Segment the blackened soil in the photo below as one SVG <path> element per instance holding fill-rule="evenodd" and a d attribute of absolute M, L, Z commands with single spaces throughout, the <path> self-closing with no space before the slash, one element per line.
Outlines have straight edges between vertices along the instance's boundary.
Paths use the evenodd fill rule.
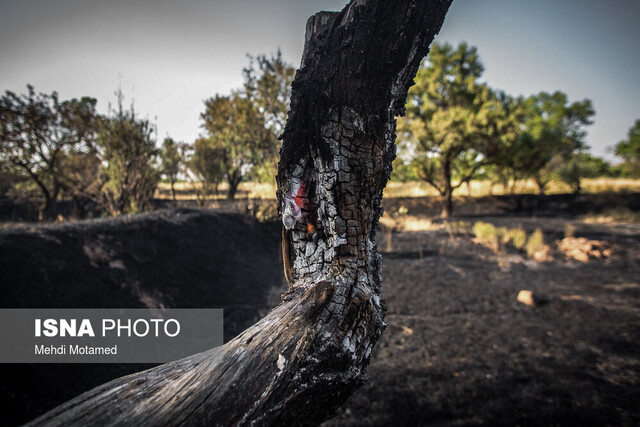
<path fill-rule="evenodd" d="M 408 232 L 381 233 L 380 248 L 389 247 L 383 238 L 391 238 L 391 250 L 383 260 L 383 294 L 389 307 L 386 319 L 389 325 L 374 350 L 369 371 L 370 380 L 349 399 L 336 417 L 324 425 L 395 425 L 640 425 L 640 224 L 595 225 L 564 219 L 501 215 L 472 218 L 508 227 L 523 226 L 528 232 L 540 227 L 552 248 L 553 262 L 534 262 L 515 250 L 496 253 L 472 242 L 470 236 L 440 230 Z M 574 228 L 576 237 L 600 238 L 612 245 L 613 256 L 584 263 L 565 259 L 555 245 L 569 222 Z M 524 306 L 515 300 L 522 289 L 532 290 L 547 302 L 537 307 Z"/>
<path fill-rule="evenodd" d="M 281 290 L 283 279 L 280 246 L 280 229 L 278 224 L 259 224 L 242 216 L 208 211 L 184 210 L 162 210 L 130 217 L 84 221 L 58 225 L 13 227 L 0 229 L 0 308 L 143 308 L 147 307 L 190 308 L 222 307 L 224 311 L 224 335 L 228 340 L 262 317 L 272 304 L 273 294 Z M 3 408 L 2 425 L 12 425 L 25 422 L 69 399 L 108 380 L 152 366 L 135 364 L 0 364 L 0 401 Z"/>
<path fill-rule="evenodd" d="M 536 263 L 514 249 L 496 253 L 471 241 L 471 236 L 444 228 L 427 231 L 380 233 L 380 247 L 386 251 L 383 263 L 383 295 L 389 308 L 386 319 L 389 325 L 374 350 L 369 371 L 370 380 L 350 398 L 329 425 L 640 425 L 640 224 L 585 224 L 574 217 L 619 203 L 637 212 L 637 195 L 612 202 L 599 197 L 532 198 L 518 207 L 518 198 L 488 199 L 462 205 L 454 221 L 483 221 L 510 228 L 522 227 L 528 232 L 541 228 L 554 260 Z M 0 230 L 0 272 L 3 307 L 142 307 L 162 304 L 167 307 L 225 307 L 225 338 L 229 338 L 259 318 L 276 301 L 283 284 L 279 254 L 279 225 L 258 225 L 239 216 L 217 214 L 206 210 L 163 211 L 127 218 L 51 226 Z M 0 365 L 3 425 L 24 422 L 83 391 L 119 375 L 141 369 L 139 365 Z M 584 263 L 566 259 L 555 245 L 569 228 L 576 236 L 606 241 L 613 250 L 611 257 Z M 400 205 L 409 208 L 409 214 L 432 214 L 440 209 L 425 200 L 385 200 L 386 212 L 397 212 Z M 519 290 L 532 290 L 547 302 L 537 307 L 527 307 L 515 301 Z"/>

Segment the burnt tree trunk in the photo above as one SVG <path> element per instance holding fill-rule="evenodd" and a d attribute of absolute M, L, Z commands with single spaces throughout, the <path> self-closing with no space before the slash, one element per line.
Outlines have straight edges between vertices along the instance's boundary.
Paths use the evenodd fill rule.
<path fill-rule="evenodd" d="M 373 346 L 384 329 L 384 307 L 381 300 L 380 261 L 375 242 L 375 233 L 382 210 L 380 204 L 395 153 L 395 116 L 403 113 L 407 91 L 431 41 L 441 26 L 451 0 L 352 0 L 341 13 L 320 12 L 309 19 L 301 69 L 297 72 L 293 87 L 290 117 L 284 132 L 278 176 L 278 196 L 283 222 L 283 250 L 289 287 L 282 304 L 237 337 L 221 347 L 113 381 L 83 394 L 38 418 L 32 424 L 92 424 L 119 423 L 129 425 L 203 424 L 314 425 L 328 418 L 366 378 L 366 369 Z"/>

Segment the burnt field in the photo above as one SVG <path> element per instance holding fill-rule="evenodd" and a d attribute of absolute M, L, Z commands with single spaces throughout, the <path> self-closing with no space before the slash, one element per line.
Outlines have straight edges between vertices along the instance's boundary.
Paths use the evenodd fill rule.
<path fill-rule="evenodd" d="M 452 221 L 480 221 L 510 228 L 541 229 L 548 247 L 544 259 L 536 260 L 514 247 L 495 250 L 473 240 L 467 229 L 453 228 L 438 220 L 422 231 L 383 230 L 379 235 L 379 247 L 384 256 L 383 275 L 388 327 L 375 349 L 369 369 L 369 382 L 359 389 L 327 425 L 604 424 L 638 425 L 640 417 L 640 224 L 586 224 L 575 218 L 612 204 L 597 197 L 548 199 L 530 196 L 521 200 L 466 202 Z M 166 210 L 116 220 L 96 220 L 57 225 L 4 227 L 0 232 L 1 307 L 224 307 L 226 340 L 230 339 L 276 304 L 284 286 L 280 256 L 278 223 L 259 224 L 238 215 L 186 209 Z M 10 425 L 24 423 L 54 406 L 109 379 L 150 366 L 146 365 L 1 365 L 0 401 L 5 411 L 3 420 Z M 573 236 L 603 243 L 607 250 L 580 260 L 559 246 L 569 228 Z M 411 214 L 428 216 L 435 209 L 427 200 L 388 200 L 384 206 L 391 213 L 406 205 Z M 529 307 L 515 300 L 520 290 L 533 290 L 537 304 Z M 637 195 L 616 199 L 636 211 Z"/>
<path fill-rule="evenodd" d="M 518 252 L 496 254 L 491 250 L 472 242 L 468 236 L 451 234 L 445 230 L 392 233 L 392 251 L 387 253 L 383 266 L 388 327 L 375 349 L 369 371 L 370 381 L 356 392 L 329 425 L 458 425 L 462 424 L 547 425 L 638 425 L 640 418 L 640 226 L 589 226 L 576 224 L 576 235 L 608 240 L 614 248 L 609 258 L 591 260 L 587 263 L 565 259 L 565 253 L 552 249 L 553 261 L 535 262 Z M 491 217 L 483 217 L 483 221 L 543 228 L 548 241 L 552 241 L 567 220 Z M 541 300 L 534 308 L 516 301 L 519 290 L 533 290 Z"/>

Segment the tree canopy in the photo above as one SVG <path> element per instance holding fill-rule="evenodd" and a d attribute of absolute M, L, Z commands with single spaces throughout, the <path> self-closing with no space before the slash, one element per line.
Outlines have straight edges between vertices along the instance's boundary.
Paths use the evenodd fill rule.
<path fill-rule="evenodd" d="M 406 159 L 408 151 L 418 176 L 437 190 L 444 200 L 443 216 L 449 216 L 453 210 L 452 195 L 454 190 L 477 177 L 482 176 L 503 182 L 505 187 L 512 181 L 511 190 L 518 179 L 535 178 L 541 193 L 552 176 L 559 177 L 558 167 L 571 161 L 574 166 L 573 173 L 572 186 L 579 189 L 574 176 L 579 172 L 588 175 L 593 168 L 585 166 L 586 156 L 574 157 L 588 149 L 585 143 L 586 129 L 595 113 L 589 99 L 570 103 L 566 94 L 559 91 L 552 93 L 541 92 L 527 97 L 514 97 L 490 87 L 481 81 L 484 68 L 475 47 L 462 43 L 456 46 L 435 43 L 428 56 L 423 62 L 415 78 L 415 84 L 410 90 L 406 105 L 407 117 L 398 121 L 398 130 L 402 157 Z M 411 176 L 404 169 L 401 176 Z M 571 175 L 565 169 L 563 176 Z"/>
<path fill-rule="evenodd" d="M 249 55 L 250 65 L 243 70 L 244 80 L 243 92 L 247 98 L 251 100 L 259 112 L 264 118 L 264 123 L 270 131 L 269 140 L 262 155 L 262 161 L 255 165 L 252 170 L 252 175 L 259 180 L 269 182 L 275 182 L 275 177 L 280 147 L 279 139 L 284 129 L 289 108 L 291 93 L 291 87 L 295 74 L 295 68 L 284 61 L 280 49 L 274 56 L 260 55 L 255 58 Z"/>
<path fill-rule="evenodd" d="M 585 127 L 591 124 L 595 112 L 589 99 L 570 103 L 566 94 L 558 91 L 552 93 L 542 92 L 524 99 L 524 130 L 520 136 L 519 145 L 522 150 L 522 154 L 528 161 L 522 162 L 522 171 L 524 176 L 534 178 L 541 194 L 552 177 L 553 168 L 571 158 L 574 153 L 584 151 L 587 147 L 585 142 L 586 132 Z"/>
<path fill-rule="evenodd" d="M 261 161 L 263 153 L 267 152 L 271 149 L 272 135 L 265 125 L 265 119 L 250 98 L 235 93 L 230 96 L 222 96 L 218 95 L 205 101 L 205 111 L 200 115 L 209 140 L 212 146 L 221 157 L 224 174 L 229 186 L 227 195 L 229 199 L 234 199 L 238 186 L 253 164 Z"/>
<path fill-rule="evenodd" d="M 452 213 L 452 194 L 455 189 L 472 179 L 483 164 L 483 145 L 496 135 L 494 131 L 498 126 L 496 113 L 499 103 L 494 93 L 484 84 L 479 81 L 484 69 L 475 47 L 462 43 L 456 48 L 448 44 L 433 43 L 429 56 L 423 62 L 414 80 L 415 84 L 409 91 L 406 107 L 406 118 L 398 120 L 399 139 L 414 152 L 414 163 L 420 177 L 436 189 L 444 199 L 443 217 Z"/>
<path fill-rule="evenodd" d="M 183 165 L 183 161 L 182 144 L 175 141 L 170 137 L 166 137 L 163 142 L 161 152 L 160 150 L 161 168 L 161 172 L 166 176 L 170 183 L 170 188 L 173 200 L 176 201 L 175 184 L 177 179 Z"/>
<path fill-rule="evenodd" d="M 37 185 L 44 200 L 43 212 L 45 216 L 50 216 L 52 204 L 63 189 L 64 172 L 61 166 L 63 157 L 69 154 L 80 144 L 94 137 L 96 115 L 95 110 L 96 100 L 88 97 L 61 101 L 56 91 L 49 94 L 39 93 L 29 84 L 27 94 L 21 96 L 7 90 L 0 100 L 0 153 L 5 161 L 24 174 Z"/>
<path fill-rule="evenodd" d="M 623 159 L 623 162 L 620 166 L 623 175 L 635 178 L 640 178 L 640 120 L 637 120 L 633 126 L 629 130 L 627 139 L 619 142 L 615 147 L 615 154 Z"/>
<path fill-rule="evenodd" d="M 117 109 L 112 111 L 110 116 L 100 118 L 99 123 L 97 142 L 97 152 L 101 162 L 102 178 L 103 182 L 98 200 L 112 216 L 142 211 L 154 193 L 160 175 L 154 165 L 158 155 L 153 136 L 154 129 L 149 120 L 137 118 L 133 106 L 128 110 L 123 108 L 123 94 L 118 90 L 118 104 Z"/>

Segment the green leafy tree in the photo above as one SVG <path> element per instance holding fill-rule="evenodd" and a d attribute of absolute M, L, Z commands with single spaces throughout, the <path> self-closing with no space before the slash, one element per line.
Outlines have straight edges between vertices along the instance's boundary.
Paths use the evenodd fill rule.
<path fill-rule="evenodd" d="M 200 138 L 195 141 L 193 151 L 187 163 L 189 172 L 189 176 L 194 177 L 197 202 L 201 207 L 204 206 L 208 197 L 216 193 L 219 184 L 224 178 L 224 169 L 222 149 L 215 147 L 211 140 L 206 138 Z"/>
<path fill-rule="evenodd" d="M 16 199 L 23 199 L 28 198 L 28 191 L 25 192 L 23 188 L 25 183 L 29 183 L 29 179 L 22 170 L 19 169 L 14 165 L 9 162 L 5 161 L 0 158 L 0 195 L 3 196 Z"/>
<path fill-rule="evenodd" d="M 154 129 L 148 119 L 137 119 L 133 106 L 129 110 L 125 110 L 122 105 L 123 97 L 122 93 L 118 89 L 118 108 L 107 117 L 102 117 L 99 121 L 97 152 L 102 165 L 102 183 L 98 201 L 112 216 L 138 212 L 144 209 L 153 195 L 159 179 L 159 172 L 154 166 L 158 156 L 158 151 L 155 146 L 155 141 L 152 136 Z"/>
<path fill-rule="evenodd" d="M 64 172 L 60 179 L 65 196 L 69 196 L 73 199 L 76 206 L 76 212 L 79 218 L 84 218 L 86 214 L 86 208 L 89 203 L 97 201 L 102 188 L 101 171 L 101 161 L 95 149 L 91 146 L 85 146 L 65 154 L 61 159 L 62 169 Z"/>
<path fill-rule="evenodd" d="M 284 61 L 279 48 L 275 56 L 260 55 L 255 58 L 251 57 L 249 66 L 243 70 L 244 80 L 244 92 L 246 97 L 251 100 L 259 112 L 263 115 L 265 124 L 271 132 L 270 139 L 261 162 L 257 163 L 253 169 L 254 176 L 263 181 L 274 181 L 280 147 L 279 136 L 283 133 L 289 107 L 291 92 L 291 86 L 295 73 L 295 68 Z"/>
<path fill-rule="evenodd" d="M 169 181 L 173 201 L 176 201 L 175 185 L 178 175 L 181 171 L 183 164 L 183 150 L 180 148 L 184 145 L 175 141 L 172 138 L 168 137 L 163 140 L 162 148 L 160 152 L 161 164 L 161 173 L 165 175 Z"/>
<path fill-rule="evenodd" d="M 494 191 L 494 187 L 499 184 L 502 186 L 503 192 L 505 192 L 509 189 L 509 185 L 511 178 L 511 174 L 509 170 L 503 166 L 495 163 L 488 163 L 483 169 L 483 173 L 481 178 L 487 179 L 490 183 L 489 194 L 492 195 Z"/>
<path fill-rule="evenodd" d="M 593 156 L 587 153 L 581 152 L 574 154 L 566 161 L 559 165 L 556 171 L 557 178 L 570 186 L 573 193 L 576 194 L 580 193 L 582 188 L 581 184 L 582 178 L 592 178 L 609 175 L 610 173 L 610 165 L 602 159 Z"/>
<path fill-rule="evenodd" d="M 620 142 L 615 146 L 615 154 L 623 159 L 623 163 L 619 167 L 623 176 L 635 178 L 640 178 L 640 120 L 637 120 L 634 125 L 629 130 L 627 139 Z"/>
<path fill-rule="evenodd" d="M 589 99 L 570 103 L 565 93 L 557 91 L 551 94 L 543 92 L 524 99 L 524 130 L 518 140 L 517 151 L 522 159 L 517 167 L 523 176 L 532 177 L 536 181 L 540 194 L 544 193 L 547 184 L 553 177 L 554 170 L 565 162 L 569 161 L 574 154 L 581 152 L 587 148 L 585 143 L 586 131 L 585 127 L 591 124 L 595 112 Z"/>
<path fill-rule="evenodd" d="M 390 178 L 391 181 L 401 182 L 405 182 L 416 181 L 419 179 L 417 175 L 417 171 L 412 162 L 408 162 L 398 156 L 393 162 L 393 169 Z"/>
<path fill-rule="evenodd" d="M 514 98 L 502 92 L 497 92 L 495 98 L 486 110 L 490 115 L 490 120 L 486 120 L 487 128 L 484 145 L 484 152 L 486 164 L 483 171 L 485 177 L 491 181 L 492 186 L 498 183 L 502 185 L 504 191 L 514 192 L 517 181 L 527 176 L 525 170 L 530 159 L 530 152 L 526 146 L 527 141 L 522 138 L 522 129 L 524 118 L 523 98 Z"/>
<path fill-rule="evenodd" d="M 448 44 L 434 44 L 427 58 L 423 63 L 417 73 L 414 86 L 410 89 L 406 106 L 406 118 L 398 120 L 398 133 L 402 143 L 409 145 L 414 155 L 414 163 L 419 176 L 437 190 L 444 200 L 443 217 L 449 216 L 453 209 L 452 195 L 455 189 L 470 181 L 483 165 L 485 145 L 496 137 L 496 112 L 501 108 L 495 93 L 478 81 L 484 70 L 475 47 L 462 43 L 456 49 Z"/>
<path fill-rule="evenodd" d="M 27 85 L 28 93 L 21 96 L 7 90 L 0 100 L 0 157 L 15 169 L 21 171 L 37 186 L 44 201 L 41 213 L 47 218 L 53 216 L 53 204 L 63 190 L 62 179 L 64 173 L 61 160 L 69 151 L 93 138 L 95 129 L 95 99 L 86 97 L 64 101 L 60 101 L 56 91 L 50 94 L 36 93 L 32 85 Z"/>
<path fill-rule="evenodd" d="M 237 92 L 228 97 L 218 95 L 205 101 L 205 110 L 201 115 L 203 126 L 208 134 L 207 138 L 222 160 L 223 173 L 229 185 L 227 199 L 234 199 L 239 185 L 243 178 L 251 169 L 255 165 L 260 163 L 272 148 L 272 133 L 265 125 L 265 119 L 251 99 L 245 97 Z"/>

